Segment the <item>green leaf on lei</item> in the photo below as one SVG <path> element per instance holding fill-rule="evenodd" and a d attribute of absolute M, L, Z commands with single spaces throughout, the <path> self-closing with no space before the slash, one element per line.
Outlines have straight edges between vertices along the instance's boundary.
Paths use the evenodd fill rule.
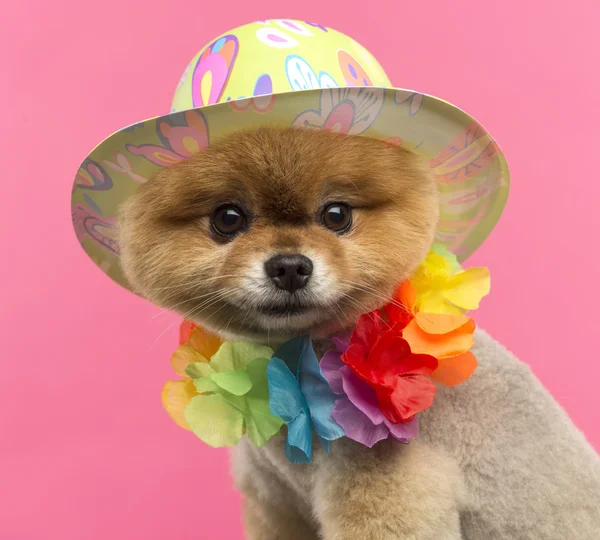
<path fill-rule="evenodd" d="M 207 444 L 214 447 L 233 446 L 239 442 L 245 427 L 249 440 L 260 448 L 274 435 L 280 431 L 283 421 L 271 413 L 269 405 L 269 393 L 266 369 L 273 352 L 270 348 L 252 343 L 225 342 L 212 357 L 209 364 L 200 362 L 188 365 L 186 372 L 194 381 L 196 388 L 202 395 L 194 397 L 183 413 L 186 421 L 194 433 Z"/>
<path fill-rule="evenodd" d="M 249 439 L 258 447 L 262 447 L 270 438 L 279 432 L 283 423 L 282 419 L 272 414 L 269 405 L 269 394 L 268 379 L 266 375 L 267 366 L 270 360 L 265 358 L 259 358 L 250 363 L 247 370 L 253 386 L 246 396 L 246 400 L 248 408 L 248 413 L 246 416 L 246 426 Z"/>
<path fill-rule="evenodd" d="M 213 370 L 218 373 L 229 371 L 236 371 L 245 369 L 249 362 L 257 358 L 272 358 L 273 350 L 268 347 L 254 343 L 246 342 L 225 342 L 211 358 L 210 365 Z"/>
<path fill-rule="evenodd" d="M 194 397 L 184 411 L 184 417 L 189 427 L 203 442 L 213 447 L 225 447 L 237 445 L 243 435 L 244 416 L 241 410 L 220 394 L 208 394 Z"/>
<path fill-rule="evenodd" d="M 252 388 L 252 383 L 247 371 L 228 371 L 230 372 L 216 373 L 211 376 L 212 381 L 219 387 L 228 392 L 237 396 L 241 396 L 247 393 Z"/>

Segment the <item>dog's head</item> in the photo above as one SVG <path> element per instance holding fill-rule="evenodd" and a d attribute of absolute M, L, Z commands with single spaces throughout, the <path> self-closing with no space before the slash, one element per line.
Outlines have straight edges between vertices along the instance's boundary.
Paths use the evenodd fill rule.
<path fill-rule="evenodd" d="M 390 298 L 396 285 L 408 276 L 425 255 L 432 240 L 438 216 L 438 195 L 434 177 L 419 157 L 400 148 L 376 140 L 321 131 L 262 129 L 239 133 L 213 145 L 181 163 L 161 171 L 130 198 L 120 211 L 120 237 L 123 267 L 129 281 L 138 292 L 157 305 L 174 310 L 228 339 L 284 339 L 308 332 L 321 337 L 352 326 L 359 315 L 384 305 Z"/>

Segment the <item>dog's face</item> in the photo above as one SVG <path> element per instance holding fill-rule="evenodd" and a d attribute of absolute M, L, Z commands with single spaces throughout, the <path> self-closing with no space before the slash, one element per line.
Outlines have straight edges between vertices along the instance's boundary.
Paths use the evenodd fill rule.
<path fill-rule="evenodd" d="M 251 132 L 241 132 L 211 146 L 186 161 L 163 170 L 137 191 L 120 210 L 120 239 L 124 272 L 135 289 L 153 303 L 172 310 L 229 339 L 280 340 L 310 332 L 318 338 L 352 326 L 359 315 L 384 305 L 390 298 L 396 285 L 407 277 L 424 256 L 433 238 L 438 212 L 437 186 L 432 174 L 417 156 L 381 141 L 320 131 L 263 129 Z"/>

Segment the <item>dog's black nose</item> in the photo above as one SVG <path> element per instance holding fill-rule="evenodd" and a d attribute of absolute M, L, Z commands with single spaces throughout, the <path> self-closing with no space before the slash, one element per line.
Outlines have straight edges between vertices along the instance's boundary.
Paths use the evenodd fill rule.
<path fill-rule="evenodd" d="M 265 270 L 267 274 L 278 288 L 292 293 L 299 289 L 303 288 L 309 281 L 313 270 L 313 265 L 311 260 L 305 256 L 298 254 L 290 255 L 276 255 L 269 259 L 265 264 Z"/>

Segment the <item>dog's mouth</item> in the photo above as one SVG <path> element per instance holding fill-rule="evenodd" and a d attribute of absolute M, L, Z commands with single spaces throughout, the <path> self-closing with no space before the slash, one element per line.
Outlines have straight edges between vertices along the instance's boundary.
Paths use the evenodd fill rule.
<path fill-rule="evenodd" d="M 316 336 L 321 335 L 325 336 L 332 335 L 344 325 L 344 320 L 339 317 L 332 317 L 333 312 L 321 303 L 308 298 L 296 296 L 289 298 L 268 299 L 260 298 L 251 304 L 251 297 L 241 302 L 226 302 L 228 308 L 226 330 L 237 335 L 246 335 L 262 339 L 289 339 L 302 333 L 308 332 Z"/>
<path fill-rule="evenodd" d="M 314 309 L 314 306 L 295 304 L 289 305 L 266 305 L 258 307 L 257 311 L 264 315 L 267 315 L 273 317 L 287 317 L 301 315 L 305 314 Z"/>

